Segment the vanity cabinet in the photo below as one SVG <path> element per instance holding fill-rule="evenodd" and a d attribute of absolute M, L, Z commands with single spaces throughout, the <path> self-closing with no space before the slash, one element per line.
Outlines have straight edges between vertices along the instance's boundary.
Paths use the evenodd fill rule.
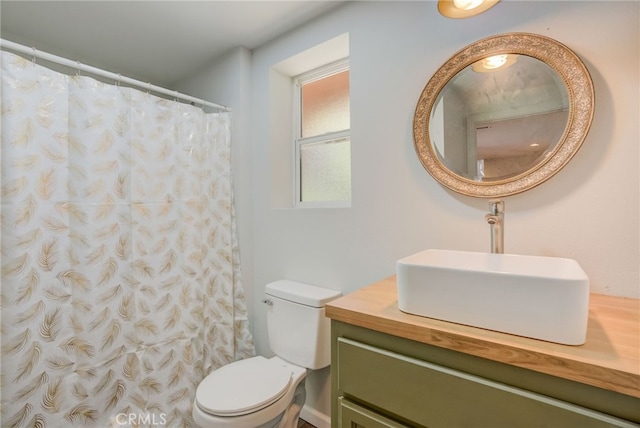
<path fill-rule="evenodd" d="M 640 399 L 627 395 L 443 348 L 372 330 L 332 319 L 332 428 L 425 427 L 588 427 L 640 427 Z"/>

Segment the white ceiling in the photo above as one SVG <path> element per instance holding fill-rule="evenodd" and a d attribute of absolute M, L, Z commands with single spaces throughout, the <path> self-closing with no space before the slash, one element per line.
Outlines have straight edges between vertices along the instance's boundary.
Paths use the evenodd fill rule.
<path fill-rule="evenodd" d="M 197 1 L 100 1 L 94 0 L 72 1 L 59 1 L 1 0 L 0 5 L 0 35 L 5 39 L 139 80 L 166 87 L 190 75 L 220 55 L 238 46 L 253 49 L 342 4 L 345 0 L 331 1 L 298 0 L 294 1 L 246 1 L 242 0 L 226 1 L 201 0 Z"/>

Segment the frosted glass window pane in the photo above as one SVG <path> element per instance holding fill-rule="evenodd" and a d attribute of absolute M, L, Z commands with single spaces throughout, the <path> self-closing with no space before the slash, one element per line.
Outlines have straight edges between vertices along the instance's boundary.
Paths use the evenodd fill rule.
<path fill-rule="evenodd" d="M 301 137 L 305 138 L 343 130 L 350 128 L 349 99 L 349 69 L 342 72 L 302 85 L 301 107 L 302 111 Z"/>
<path fill-rule="evenodd" d="M 301 202 L 332 201 L 343 201 L 350 200 L 351 196 L 350 142 L 349 137 L 336 141 L 304 144 L 300 148 L 301 188 Z"/>

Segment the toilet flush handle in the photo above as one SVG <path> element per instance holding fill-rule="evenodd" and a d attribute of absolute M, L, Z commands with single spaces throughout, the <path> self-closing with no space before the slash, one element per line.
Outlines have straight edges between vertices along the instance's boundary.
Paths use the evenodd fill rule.
<path fill-rule="evenodd" d="M 273 306 L 273 302 L 271 300 L 267 299 L 263 299 L 262 302 L 267 305 L 272 306 Z"/>

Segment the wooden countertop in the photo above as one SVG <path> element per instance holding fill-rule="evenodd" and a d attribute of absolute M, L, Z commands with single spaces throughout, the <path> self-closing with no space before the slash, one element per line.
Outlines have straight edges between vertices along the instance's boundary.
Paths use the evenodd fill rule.
<path fill-rule="evenodd" d="M 408 314 L 398 310 L 396 281 L 394 276 L 363 288 L 327 304 L 326 315 L 332 319 L 400 337 L 457 351 L 591 385 L 640 398 L 640 300 L 595 294 L 591 294 L 587 338 L 586 344 L 579 346 L 561 345 Z"/>

